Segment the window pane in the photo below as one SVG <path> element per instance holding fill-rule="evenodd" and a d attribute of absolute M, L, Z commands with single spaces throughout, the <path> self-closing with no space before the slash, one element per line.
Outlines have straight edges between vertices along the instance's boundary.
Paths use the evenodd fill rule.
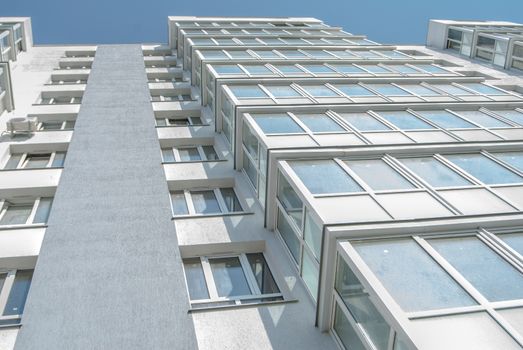
<path fill-rule="evenodd" d="M 219 206 L 218 202 L 214 193 L 211 189 L 206 191 L 191 191 L 191 196 L 196 214 L 206 214 L 221 213 L 221 210 Z"/>
<path fill-rule="evenodd" d="M 484 127 L 510 127 L 510 125 L 499 120 L 484 113 L 480 111 L 456 111 L 456 113 Z"/>
<path fill-rule="evenodd" d="M 63 167 L 66 153 L 64 152 L 56 152 L 55 155 L 54 159 L 51 166 L 54 167 Z"/>
<path fill-rule="evenodd" d="M 304 250 L 301 274 L 306 286 L 314 300 L 316 300 L 318 291 L 319 273 L 319 268 L 318 264 L 309 254 L 306 250 Z"/>
<path fill-rule="evenodd" d="M 254 187 L 256 190 L 258 185 L 257 181 L 258 173 L 256 167 L 250 158 L 248 157 L 246 152 L 244 152 L 243 157 L 243 168 L 245 171 L 251 183 Z"/>
<path fill-rule="evenodd" d="M 451 84 L 434 84 L 435 87 L 441 90 L 450 95 L 457 95 L 455 96 L 464 95 L 470 95 L 474 94 L 470 92 Z"/>
<path fill-rule="evenodd" d="M 279 58 L 281 57 L 272 51 L 264 50 L 257 50 L 259 51 L 254 51 L 256 54 L 263 58 Z"/>
<path fill-rule="evenodd" d="M 521 255 L 523 256 L 523 233 L 513 233 L 509 234 L 500 234 L 497 236 L 513 249 Z"/>
<path fill-rule="evenodd" d="M 490 184 L 518 183 L 523 182 L 523 178 L 488 158 L 480 154 L 468 154 L 464 155 L 446 155 L 445 157 L 458 166 L 470 174 L 484 183 Z"/>
<path fill-rule="evenodd" d="M 338 261 L 336 275 L 335 288 L 349 310 L 354 319 L 361 327 L 371 340 L 377 349 L 387 349 L 390 327 L 383 318 L 370 299 L 369 294 L 342 258 L 338 256 Z"/>
<path fill-rule="evenodd" d="M 387 290 L 402 308 L 405 312 L 431 310 L 463 306 L 470 306 L 476 304 L 468 294 L 416 243 L 411 239 L 400 239 L 369 242 L 355 242 L 354 247 Z"/>
<path fill-rule="evenodd" d="M 242 137 L 243 136 L 242 142 L 245 147 L 247 151 L 256 162 L 257 162 L 258 158 L 258 140 L 251 131 L 247 124 L 245 122 L 242 129 L 243 133 Z"/>
<path fill-rule="evenodd" d="M 523 275 L 488 247 L 476 237 L 462 237 L 458 238 L 430 239 L 429 242 L 433 247 L 477 289 L 490 301 L 499 301 L 506 300 L 523 299 Z"/>
<path fill-rule="evenodd" d="M 51 154 L 28 154 L 24 163 L 24 168 L 42 168 L 46 167 L 49 162 Z"/>
<path fill-rule="evenodd" d="M 202 148 L 206 158 L 206 160 L 210 161 L 213 160 L 218 160 L 219 158 L 213 146 L 208 145 L 206 146 L 202 146 Z"/>
<path fill-rule="evenodd" d="M 337 164 L 331 160 L 327 160 L 323 161 L 299 161 L 289 162 L 289 163 L 296 174 L 312 194 L 334 193 L 358 192 L 362 191 L 361 187 Z"/>
<path fill-rule="evenodd" d="M 22 155 L 20 154 L 12 154 L 7 163 L 6 164 L 5 169 L 16 169 L 17 165 L 18 165 Z"/>
<path fill-rule="evenodd" d="M 523 113 L 521 113 L 515 110 L 499 110 L 495 111 L 493 110 L 496 114 L 501 116 L 518 124 L 523 125 Z"/>
<path fill-rule="evenodd" d="M 171 192 L 171 198 L 173 210 L 173 215 L 186 215 L 188 214 L 188 210 L 186 201 L 185 196 L 183 191 L 177 191 L 175 192 Z"/>
<path fill-rule="evenodd" d="M 274 75 L 274 74 L 271 70 L 264 66 L 260 65 L 244 65 L 243 67 L 252 75 L 261 75 L 265 74 Z"/>
<path fill-rule="evenodd" d="M 515 168 L 521 171 L 523 171 L 523 153 L 519 152 L 505 152 L 503 153 L 494 153 L 495 157 L 509 164 Z"/>
<path fill-rule="evenodd" d="M 213 69 L 219 74 L 244 74 L 244 72 L 236 65 L 223 65 L 219 66 L 213 65 Z"/>
<path fill-rule="evenodd" d="M 282 237 L 293 257 L 296 263 L 298 263 L 300 259 L 300 242 L 298 238 L 294 232 L 291 226 L 284 216 L 280 210 L 278 213 L 277 227 L 278 231 Z"/>
<path fill-rule="evenodd" d="M 502 91 L 487 85 L 479 83 L 460 83 L 460 85 L 482 94 L 491 95 L 504 95 L 506 94 Z"/>
<path fill-rule="evenodd" d="M 375 96 L 375 94 L 374 93 L 359 85 L 355 84 L 347 84 L 343 85 L 335 85 L 336 88 L 345 94 L 349 96 L 355 97 L 364 96 Z"/>
<path fill-rule="evenodd" d="M 408 74 L 414 73 L 415 74 L 419 74 L 420 72 L 413 68 L 405 65 L 392 65 L 387 67 L 390 68 L 396 71 L 401 73 Z"/>
<path fill-rule="evenodd" d="M 33 223 L 37 224 L 38 223 L 47 223 L 48 217 L 51 209 L 53 198 L 52 198 L 46 197 L 48 198 L 40 198 L 40 202 L 33 220 Z"/>
<path fill-rule="evenodd" d="M 407 85 L 401 85 L 401 87 L 405 88 L 410 91 L 420 96 L 440 96 L 440 93 L 437 92 L 422 85 L 418 84 L 409 84 Z"/>
<path fill-rule="evenodd" d="M 381 94 L 388 96 L 399 96 L 410 95 L 410 93 L 395 86 L 390 84 L 369 84 L 367 85 L 370 89 L 371 88 Z"/>
<path fill-rule="evenodd" d="M 207 286 L 204 275 L 203 268 L 202 269 L 200 258 L 192 258 L 188 259 L 183 259 L 185 275 L 189 292 L 190 300 L 208 299 L 209 297 Z"/>
<path fill-rule="evenodd" d="M 324 114 L 305 114 L 303 115 L 297 115 L 298 119 L 302 122 L 313 132 L 331 132 L 346 131 L 342 127 L 335 122 L 331 118 Z"/>
<path fill-rule="evenodd" d="M 339 115 L 346 121 L 349 123 L 359 131 L 371 131 L 390 130 L 390 128 L 375 118 L 366 113 L 340 113 Z"/>
<path fill-rule="evenodd" d="M 299 229 L 301 229 L 303 210 L 303 203 L 289 183 L 285 177 L 280 173 L 278 180 L 278 188 L 277 197 L 281 203 L 287 213 L 295 223 Z"/>
<path fill-rule="evenodd" d="M 396 112 L 379 112 L 379 115 L 400 129 L 404 130 L 425 129 L 433 129 L 434 127 L 424 121 L 413 115 L 407 112 L 403 111 Z"/>
<path fill-rule="evenodd" d="M 380 159 L 368 159 L 370 160 L 347 161 L 348 166 L 374 190 L 378 191 L 382 190 L 409 189 L 415 187 L 395 170 L 382 160 Z"/>
<path fill-rule="evenodd" d="M 238 257 L 227 257 L 225 258 L 215 258 L 209 259 L 209 262 L 218 294 L 221 297 L 232 297 L 237 296 L 250 295 L 251 292 L 244 274 L 240 261 Z"/>
<path fill-rule="evenodd" d="M 337 94 L 332 90 L 327 87 L 322 85 L 310 86 L 302 86 L 304 85 L 300 86 L 307 92 L 314 97 L 335 97 L 340 96 Z"/>
<path fill-rule="evenodd" d="M 200 154 L 199 153 L 196 147 L 192 147 L 188 148 L 179 148 L 178 150 L 181 162 L 182 161 L 197 161 L 201 160 Z"/>
<path fill-rule="evenodd" d="M 15 279 L 8 298 L 3 314 L 4 316 L 17 315 L 22 315 L 24 308 L 26 299 L 30 286 L 33 273 L 33 270 L 18 270 L 16 273 Z"/>
<path fill-rule="evenodd" d="M 231 188 L 220 188 L 220 191 L 223 199 L 229 212 L 235 212 L 242 211 L 242 208 L 238 199 L 233 189 Z"/>
<path fill-rule="evenodd" d="M 323 65 L 302 65 L 306 70 L 312 73 L 318 74 L 327 73 L 335 73 L 332 69 L 327 66 Z"/>
<path fill-rule="evenodd" d="M 401 162 L 424 180 L 434 187 L 461 186 L 471 185 L 471 183 L 453 170 L 432 157 L 425 157 L 423 158 L 410 158 L 400 159 Z"/>
<path fill-rule="evenodd" d="M 0 225 L 7 225 L 26 224 L 28 218 L 31 213 L 33 205 L 8 205 L 5 213 L 0 220 Z"/>
<path fill-rule="evenodd" d="M 273 115 L 254 115 L 252 116 L 255 121 L 265 134 L 270 134 L 297 133 L 304 133 L 303 129 L 289 116 L 285 114 L 275 114 Z"/>
<path fill-rule="evenodd" d="M 292 87 L 288 86 L 265 86 L 273 96 L 277 98 L 292 97 L 301 97 L 301 95 L 295 90 Z"/>
<path fill-rule="evenodd" d="M 293 65 L 275 65 L 276 68 L 281 72 L 285 74 L 289 74 L 304 73 L 302 70 L 297 67 Z"/>
<path fill-rule="evenodd" d="M 238 98 L 255 98 L 262 97 L 260 98 L 267 97 L 267 96 L 258 86 L 252 85 L 254 86 L 229 86 L 230 89 L 234 95 Z"/>
<path fill-rule="evenodd" d="M 321 254 L 322 236 L 323 238 L 322 228 L 314 221 L 310 215 L 308 209 L 305 216 L 304 237 L 305 241 L 307 245 L 311 250 L 319 262 Z"/>
<path fill-rule="evenodd" d="M 163 162 L 174 162 L 175 160 L 172 148 L 166 148 L 161 150 Z"/>
<path fill-rule="evenodd" d="M 352 350 L 366 350 L 366 348 L 361 342 L 361 341 L 349 322 L 341 310 L 337 303 L 336 305 L 334 323 L 333 327 L 337 335 L 345 347 L 346 348 Z"/>
<path fill-rule="evenodd" d="M 267 294 L 278 293 L 280 292 L 278 287 L 266 262 L 262 253 L 252 253 L 246 255 L 255 278 L 259 288 L 262 294 Z"/>
<path fill-rule="evenodd" d="M 366 72 L 362 69 L 356 66 L 352 65 L 333 65 L 334 68 L 338 71 L 342 73 L 349 74 L 355 74 L 368 73 Z"/>
<path fill-rule="evenodd" d="M 478 128 L 474 125 L 457 116 L 445 111 L 418 111 L 417 113 L 421 115 L 437 125 L 443 128 Z"/>
<path fill-rule="evenodd" d="M 419 68 L 430 73 L 440 74 L 442 73 L 449 74 L 449 71 L 447 71 L 441 68 L 434 65 L 428 65 L 430 64 L 423 65 L 425 64 L 417 64 L 415 65 L 418 69 Z"/>

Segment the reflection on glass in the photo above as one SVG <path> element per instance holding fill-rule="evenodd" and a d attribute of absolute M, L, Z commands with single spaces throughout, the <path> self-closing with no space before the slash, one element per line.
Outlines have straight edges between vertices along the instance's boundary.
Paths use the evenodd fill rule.
<path fill-rule="evenodd" d="M 313 132 L 339 132 L 346 131 L 342 127 L 332 120 L 331 118 L 324 114 L 301 114 L 296 117 L 302 122 Z"/>
<path fill-rule="evenodd" d="M 368 159 L 370 160 L 346 161 L 347 165 L 374 190 L 378 191 L 381 190 L 386 190 L 405 189 L 414 188 L 414 186 L 395 170 L 382 160 L 380 159 Z"/>
<path fill-rule="evenodd" d="M 417 117 L 405 111 L 399 111 L 397 112 L 380 112 L 378 113 L 380 116 L 400 129 L 404 130 L 425 129 L 434 129 L 434 127 Z"/>
<path fill-rule="evenodd" d="M 489 184 L 523 183 L 523 177 L 520 176 L 507 169 L 494 161 L 480 154 L 465 154 L 463 155 L 446 155 L 445 157 L 458 166 L 470 174 L 484 183 Z"/>
<path fill-rule="evenodd" d="M 175 192 L 171 192 L 171 199 L 173 211 L 173 215 L 186 215 L 188 214 L 188 210 L 185 198 L 184 193 L 183 191 L 173 191 Z"/>
<path fill-rule="evenodd" d="M 286 212 L 295 223 L 298 228 L 301 229 L 302 224 L 303 208 L 303 204 L 301 200 L 287 180 L 284 176 L 280 173 L 278 180 L 278 188 L 277 197 L 281 203 L 284 208 Z"/>
<path fill-rule="evenodd" d="M 255 278 L 261 293 L 266 294 L 279 293 L 279 289 L 267 264 L 264 258 L 262 253 L 251 253 L 246 255 Z"/>
<path fill-rule="evenodd" d="M 220 208 L 216 197 L 213 190 L 204 190 L 202 191 L 191 191 L 191 196 L 196 214 L 205 214 L 222 213 Z"/>
<path fill-rule="evenodd" d="M 421 158 L 409 158 L 399 159 L 402 163 L 419 176 L 430 185 L 434 187 L 440 187 L 463 186 L 470 185 L 471 183 L 453 170 L 434 158 L 430 157 L 425 157 Z"/>
<path fill-rule="evenodd" d="M 362 191 L 361 187 L 333 160 L 319 160 L 317 161 L 297 161 L 289 162 L 291 167 L 303 183 L 312 194 L 337 193 L 360 192 Z"/>
<path fill-rule="evenodd" d="M 33 270 L 18 270 L 16 273 L 15 279 L 8 298 L 3 314 L 4 316 L 21 315 L 23 314 L 25 303 L 30 286 L 33 273 Z"/>
<path fill-rule="evenodd" d="M 366 113 L 339 113 L 339 115 L 353 127 L 360 131 L 386 131 L 390 130 L 390 128 L 375 118 L 370 115 Z"/>
<path fill-rule="evenodd" d="M 523 233 L 509 233 L 505 234 L 500 234 L 497 236 L 513 249 L 521 255 L 523 256 Z"/>
<path fill-rule="evenodd" d="M 205 279 L 203 269 L 201 263 L 200 258 L 190 258 L 183 260 L 185 274 L 189 292 L 190 299 L 193 300 L 208 299 L 209 296 Z"/>
<path fill-rule="evenodd" d="M 250 295 L 251 293 L 239 259 L 238 257 L 226 257 L 224 258 L 215 258 L 209 259 L 209 262 L 219 297 L 228 297 Z"/>
<path fill-rule="evenodd" d="M 277 227 L 278 231 L 282 237 L 293 257 L 296 263 L 298 263 L 300 258 L 300 244 L 299 240 L 294 231 L 285 217 L 281 211 L 278 211 Z"/>
<path fill-rule="evenodd" d="M 0 219 L 0 225 L 9 225 L 26 224 L 27 221 L 32 211 L 33 205 L 8 205 L 4 205 L 5 212 L 3 214 Z M 1 216 L 1 210 L 0 213 Z"/>
<path fill-rule="evenodd" d="M 445 111 L 442 110 L 438 111 L 420 111 L 416 112 L 437 125 L 442 128 L 476 128 L 478 127 L 455 115 Z"/>
<path fill-rule="evenodd" d="M 357 350 L 366 350 L 366 348 L 361 341 L 344 314 L 338 304 L 336 304 L 334 320 L 334 324 L 333 327 L 337 335 L 340 339 L 346 349 Z"/>
<path fill-rule="evenodd" d="M 264 133 L 269 134 L 275 134 L 298 133 L 304 133 L 303 129 L 287 114 L 274 114 L 270 115 L 268 114 L 266 115 L 253 115 L 253 118 L 258 125 Z"/>

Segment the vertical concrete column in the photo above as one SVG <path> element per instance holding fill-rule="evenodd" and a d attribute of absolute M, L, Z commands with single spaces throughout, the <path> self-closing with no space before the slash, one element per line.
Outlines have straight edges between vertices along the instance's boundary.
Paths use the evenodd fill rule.
<path fill-rule="evenodd" d="M 15 346 L 16 350 L 51 349 L 189 349 L 196 348 L 192 317 L 186 313 L 189 304 L 177 242 L 172 222 L 168 190 L 162 167 L 159 144 L 154 126 L 154 118 L 140 45 L 110 45 L 98 47 L 69 149 L 63 173 L 57 191 L 24 313 L 22 326 Z"/>

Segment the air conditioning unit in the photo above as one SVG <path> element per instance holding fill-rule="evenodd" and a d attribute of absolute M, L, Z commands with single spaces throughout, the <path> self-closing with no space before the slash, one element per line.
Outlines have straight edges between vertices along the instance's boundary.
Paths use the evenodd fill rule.
<path fill-rule="evenodd" d="M 16 134 L 30 134 L 37 130 L 37 117 L 16 117 L 9 119 L 6 123 L 6 130 L 12 136 Z"/>

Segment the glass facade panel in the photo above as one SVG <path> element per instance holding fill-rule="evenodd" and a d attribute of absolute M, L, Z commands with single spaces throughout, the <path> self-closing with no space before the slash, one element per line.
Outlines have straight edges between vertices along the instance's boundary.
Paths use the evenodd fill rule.
<path fill-rule="evenodd" d="M 310 192 L 314 194 L 341 193 L 358 192 L 362 191 L 361 187 L 337 164 L 331 160 L 326 160 L 322 161 L 299 161 L 289 162 L 291 167 Z"/>
<path fill-rule="evenodd" d="M 279 293 L 279 289 L 276 283 L 264 257 L 262 253 L 252 253 L 246 255 L 260 291 L 262 294 L 266 294 Z"/>
<path fill-rule="evenodd" d="M 200 155 L 197 148 L 195 147 L 192 147 L 188 148 L 179 148 L 178 151 L 180 158 L 181 161 L 200 161 L 201 159 Z"/>
<path fill-rule="evenodd" d="M 495 301 L 523 299 L 523 275 L 511 265 L 492 250 L 475 236 L 462 237 L 435 239 L 428 240 L 430 244 L 477 289 L 490 301 Z"/>
<path fill-rule="evenodd" d="M 11 225 L 26 224 L 29 217 L 33 208 L 33 205 L 8 205 L 3 215 L 0 219 L 0 225 Z M 4 207 L 5 210 L 5 204 Z"/>
<path fill-rule="evenodd" d="M 285 114 L 275 114 L 271 115 L 252 115 L 253 118 L 258 125 L 264 133 L 269 134 L 275 134 L 298 133 L 304 133 L 304 131 L 289 115 Z"/>
<path fill-rule="evenodd" d="M 185 275 L 190 298 L 190 300 L 195 300 L 208 299 L 209 295 L 200 258 L 191 258 L 183 260 Z"/>
<path fill-rule="evenodd" d="M 223 258 L 215 258 L 209 259 L 209 262 L 219 297 L 232 297 L 237 296 L 250 295 L 251 291 L 247 282 L 242 266 L 238 257 L 227 257 Z"/>
<path fill-rule="evenodd" d="M 286 212 L 294 222 L 297 227 L 301 229 L 302 224 L 303 208 L 303 203 L 285 177 L 280 173 L 278 180 L 278 188 L 277 197 L 284 208 Z"/>
<path fill-rule="evenodd" d="M 523 183 L 523 177 L 520 176 L 507 169 L 494 161 L 480 154 L 466 154 L 462 155 L 446 155 L 445 157 L 465 171 L 486 184 Z"/>
<path fill-rule="evenodd" d="M 296 97 L 301 97 L 301 94 L 300 94 L 290 86 L 265 86 L 265 87 L 273 96 L 277 98 Z"/>
<path fill-rule="evenodd" d="M 305 284 L 314 300 L 316 300 L 318 291 L 319 273 L 319 267 L 316 261 L 309 254 L 306 250 L 304 250 L 301 275 L 305 283 Z"/>
<path fill-rule="evenodd" d="M 336 334 L 346 349 L 355 350 L 366 350 L 366 347 L 364 346 L 345 315 L 343 313 L 340 307 L 336 304 L 334 320 L 333 329 L 335 330 Z"/>
<path fill-rule="evenodd" d="M 339 115 L 352 126 L 356 128 L 357 130 L 362 131 L 387 131 L 391 129 L 380 121 L 370 115 L 366 113 L 340 113 Z"/>
<path fill-rule="evenodd" d="M 501 90 L 495 88 L 484 84 L 478 83 L 461 83 L 460 85 L 479 93 L 489 95 L 505 95 L 506 93 Z"/>
<path fill-rule="evenodd" d="M 406 84 L 404 85 L 400 85 L 401 87 L 406 89 L 411 92 L 420 96 L 440 96 L 440 93 L 437 92 L 422 85 L 418 84 Z"/>
<path fill-rule="evenodd" d="M 448 129 L 457 128 L 476 128 L 478 127 L 457 116 L 448 112 L 444 111 L 417 111 L 417 113 L 421 115 L 425 118 L 429 120 L 437 125 L 442 128 Z"/>
<path fill-rule="evenodd" d="M 354 243 L 353 246 L 383 285 L 404 311 L 408 312 L 441 309 L 462 306 L 469 306 L 477 304 L 413 239 L 399 239 L 395 240 L 371 241 Z"/>
<path fill-rule="evenodd" d="M 220 188 L 220 192 L 227 208 L 228 212 L 238 212 L 242 211 L 242 208 L 238 199 L 233 189 L 231 188 Z"/>
<path fill-rule="evenodd" d="M 336 88 L 345 94 L 349 96 L 355 97 L 366 96 L 375 96 L 375 94 L 369 90 L 357 84 L 345 84 L 343 85 L 335 85 Z"/>
<path fill-rule="evenodd" d="M 497 236 L 509 246 L 521 255 L 523 256 L 523 233 L 512 233 L 508 234 L 500 234 Z"/>
<path fill-rule="evenodd" d="M 47 223 L 47 222 L 50 212 L 52 204 L 53 198 L 48 198 L 42 197 L 39 202 L 33 221 L 34 224 L 43 223 Z"/>
<path fill-rule="evenodd" d="M 278 214 L 277 227 L 278 231 L 283 239 L 296 263 L 298 263 L 300 259 L 300 242 L 289 223 L 286 219 L 281 211 L 279 211 Z"/>
<path fill-rule="evenodd" d="M 301 87 L 308 93 L 312 96 L 315 97 L 334 97 L 338 96 L 338 94 L 334 92 L 334 91 L 323 85 L 307 86 L 302 85 Z"/>
<path fill-rule="evenodd" d="M 307 210 L 305 215 L 304 236 L 304 240 L 307 245 L 311 250 L 319 262 L 320 259 L 323 234 L 322 229 L 312 218 L 308 210 Z"/>
<path fill-rule="evenodd" d="M 346 131 L 342 127 L 329 117 L 324 114 L 301 114 L 296 117 L 302 122 L 313 132 L 341 132 Z"/>
<path fill-rule="evenodd" d="M 261 89 L 257 86 L 229 86 L 230 89 L 234 95 L 238 98 L 259 98 L 268 97 L 262 89 Z"/>
<path fill-rule="evenodd" d="M 400 161 L 430 185 L 434 187 L 440 187 L 463 186 L 471 185 L 471 183 L 463 177 L 439 161 L 431 157 L 424 157 L 422 158 L 408 158 L 400 159 Z"/>
<path fill-rule="evenodd" d="M 450 95 L 458 96 L 461 95 L 470 95 L 474 94 L 470 92 L 451 84 L 436 84 L 435 87 L 441 90 Z"/>
<path fill-rule="evenodd" d="M 368 85 L 365 85 L 383 95 L 388 96 L 401 96 L 410 95 L 410 93 L 395 86 L 391 84 L 366 84 Z"/>
<path fill-rule="evenodd" d="M 393 124 L 400 129 L 404 130 L 425 129 L 434 129 L 434 127 L 417 117 L 407 112 L 403 111 L 396 112 L 377 112 L 381 117 Z"/>
<path fill-rule="evenodd" d="M 482 126 L 487 128 L 494 127 L 510 127 L 510 125 L 484 113 L 480 111 L 457 111 L 456 113 Z"/>
<path fill-rule="evenodd" d="M 205 191 L 191 191 L 191 196 L 195 211 L 198 214 L 209 214 L 222 213 L 220 208 L 216 197 L 213 190 L 207 190 Z"/>
<path fill-rule="evenodd" d="M 408 189 L 415 187 L 407 180 L 389 165 L 381 159 L 370 159 L 368 160 L 346 161 L 347 165 L 364 181 L 375 191 L 385 190 Z"/>
<path fill-rule="evenodd" d="M 520 125 L 523 125 L 523 113 L 519 112 L 515 110 L 493 110 L 496 114 L 501 116 L 516 123 Z"/>
<path fill-rule="evenodd" d="M 5 316 L 18 315 L 22 315 L 24 309 L 25 303 L 30 286 L 33 274 L 33 270 L 18 270 L 16 273 L 15 279 L 8 298 L 3 314 Z"/>
<path fill-rule="evenodd" d="M 523 172 L 523 152 L 506 152 L 502 153 L 495 153 L 494 155 L 496 158 L 501 160 L 515 168 Z"/>
<path fill-rule="evenodd" d="M 176 192 L 171 192 L 171 199 L 173 211 L 173 215 L 185 215 L 189 214 L 186 201 L 185 196 L 183 191 L 174 191 Z"/>

